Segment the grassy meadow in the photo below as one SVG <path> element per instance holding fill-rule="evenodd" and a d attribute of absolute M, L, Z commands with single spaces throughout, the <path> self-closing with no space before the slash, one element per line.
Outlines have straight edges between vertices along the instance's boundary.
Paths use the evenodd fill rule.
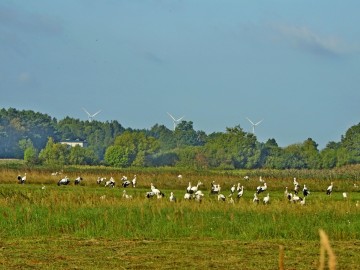
<path fill-rule="evenodd" d="M 357 170 L 340 173 L 283 171 L 239 172 L 214 172 L 178 171 L 170 169 L 117 170 L 106 168 L 67 168 L 59 175 L 53 176 L 51 171 L 43 169 L 27 169 L 4 166 L 0 170 L 0 266 L 4 269 L 105 269 L 110 267 L 114 269 L 284 269 L 319 269 L 320 250 L 319 229 L 325 230 L 337 259 L 337 269 L 359 269 L 360 261 L 360 207 L 356 205 L 360 198 L 360 181 L 357 176 Z M 240 182 L 244 187 L 244 196 L 233 203 L 218 201 L 217 196 L 210 194 L 211 181 L 221 184 L 223 195 L 229 195 L 231 186 Z M 292 191 L 293 177 L 297 177 L 301 185 L 306 184 L 312 193 L 306 198 L 305 205 L 290 203 L 284 196 L 285 187 Z M 183 199 L 188 182 L 195 186 L 199 180 L 204 184 L 199 187 L 205 195 L 201 203 Z M 254 204 L 252 200 L 261 175 L 269 187 L 266 194 L 259 194 L 260 201 L 268 192 L 270 196 L 270 205 Z M 137 188 L 126 187 L 127 194 L 133 196 L 130 200 L 124 198 L 120 178 L 126 174 L 130 181 L 135 173 L 137 177 Z M 161 199 L 144 197 L 150 189 L 150 182 L 167 195 Z M 97 177 L 105 177 L 109 180 L 112 175 L 118 184 L 112 189 L 96 183 Z M 66 186 L 57 186 L 56 182 L 66 174 L 72 182 Z M 26 185 L 17 184 L 17 174 L 23 175 L 27 172 Z M 326 196 L 325 191 L 330 181 L 334 182 L 334 191 L 331 196 Z M 81 174 L 84 180 L 79 186 L 74 186 L 74 179 Z M 170 192 L 174 192 L 178 202 L 169 202 Z M 284 247 L 283 258 L 279 259 L 281 253 L 279 247 Z M 249 180 L 244 179 L 244 174 L 251 175 Z M 181 180 L 176 176 L 180 173 L 184 176 Z M 342 192 L 347 192 L 347 198 L 343 198 Z"/>

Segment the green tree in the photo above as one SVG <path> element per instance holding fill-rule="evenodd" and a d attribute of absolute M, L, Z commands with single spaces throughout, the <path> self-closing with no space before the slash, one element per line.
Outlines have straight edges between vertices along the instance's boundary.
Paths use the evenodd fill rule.
<path fill-rule="evenodd" d="M 328 169 L 336 167 L 336 166 L 338 162 L 337 154 L 337 150 L 341 147 L 340 143 L 333 142 L 329 142 L 326 146 L 320 153 L 321 164 L 321 168 L 325 168 Z"/>
<path fill-rule="evenodd" d="M 69 147 L 67 145 L 58 143 L 54 143 L 54 142 L 53 138 L 49 137 L 48 142 L 45 148 L 40 151 L 39 158 L 42 163 L 46 165 L 50 165 L 54 167 L 62 166 L 68 164 Z"/>
<path fill-rule="evenodd" d="M 264 153 L 262 161 L 262 166 L 263 168 L 272 169 L 284 169 L 286 165 L 285 165 L 283 152 L 284 152 L 282 148 L 278 146 L 278 145 L 275 139 L 269 139 L 264 145 Z"/>
<path fill-rule="evenodd" d="M 194 130 L 192 121 L 181 121 L 176 127 L 174 132 L 174 136 L 176 141 L 177 147 L 192 146 L 200 145 L 200 141 L 199 141 L 197 132 Z"/>
<path fill-rule="evenodd" d="M 341 143 L 341 145 L 347 153 L 345 153 L 345 152 L 341 154 L 341 160 L 342 161 L 338 160 L 341 164 L 345 165 L 346 164 L 351 164 L 360 163 L 360 123 L 351 127 L 346 131 L 345 136 L 342 136 Z M 338 150 L 341 152 L 344 150 Z"/>
<path fill-rule="evenodd" d="M 166 152 L 175 148 L 176 148 L 176 139 L 175 139 L 173 131 L 169 130 L 166 126 L 155 124 L 150 130 L 147 134 L 152 137 L 156 138 L 159 144 L 160 152 Z"/>
<path fill-rule="evenodd" d="M 283 154 L 284 160 L 284 168 L 287 169 L 302 169 L 306 168 L 306 162 L 304 156 L 303 158 L 302 149 L 302 144 L 298 143 L 299 144 L 293 144 L 286 147 L 285 146 Z"/>
<path fill-rule="evenodd" d="M 260 164 L 261 151 L 254 135 L 243 131 L 238 125 L 233 128 L 227 128 L 226 133 L 214 133 L 209 136 L 204 148 L 205 148 L 204 152 L 207 160 L 210 167 L 217 167 L 227 169 L 254 168 L 258 168 Z"/>
<path fill-rule="evenodd" d="M 126 167 L 130 166 L 131 162 L 130 161 L 129 154 L 127 151 L 127 149 L 123 147 L 118 145 L 116 145 L 108 147 L 105 153 L 105 160 L 106 164 L 116 167 Z"/>
<path fill-rule="evenodd" d="M 38 153 L 34 146 L 32 145 L 31 145 L 27 147 L 24 152 L 24 159 L 27 165 L 34 165 L 38 163 Z"/>
<path fill-rule="evenodd" d="M 129 160 L 130 164 L 135 166 L 146 166 L 152 162 L 147 162 L 148 158 L 149 158 L 159 150 L 159 143 L 154 137 L 148 136 L 142 131 L 135 131 L 131 132 L 126 130 L 125 132 L 118 136 L 115 140 L 114 145 L 124 148 L 124 152 Z M 136 159 L 136 161 L 133 165 L 133 163 Z M 140 156 L 137 158 L 138 154 Z"/>
<path fill-rule="evenodd" d="M 305 167 L 309 169 L 317 169 L 321 168 L 321 161 L 319 151 L 317 147 L 318 147 L 318 145 L 315 141 L 310 138 L 309 138 L 303 142 L 302 147 L 301 149 L 305 164 Z"/>

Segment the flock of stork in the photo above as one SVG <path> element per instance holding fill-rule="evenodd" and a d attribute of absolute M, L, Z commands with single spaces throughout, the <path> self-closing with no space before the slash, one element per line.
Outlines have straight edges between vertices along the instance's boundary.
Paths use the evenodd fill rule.
<path fill-rule="evenodd" d="M 234 203 L 234 198 L 239 199 L 243 197 L 244 193 L 244 186 L 239 183 L 232 185 L 227 196 L 223 194 L 220 184 L 216 184 L 214 180 L 211 184 L 210 194 L 217 196 L 217 200 L 225 202 Z M 304 183 L 302 190 L 300 184 L 295 177 L 293 180 L 293 187 L 292 192 L 286 187 L 283 195 L 288 199 L 289 202 L 302 204 L 304 206 L 306 198 L 310 193 L 310 191 Z M 199 180 L 198 183 L 193 186 L 190 181 L 183 197 L 184 200 L 194 200 L 200 202 L 203 200 L 204 194 L 199 188 L 204 184 Z M 264 179 L 260 176 L 259 180 L 260 184 L 253 195 L 253 202 L 257 204 L 261 201 L 258 195 L 263 193 L 267 195 L 262 198 L 262 204 L 270 204 L 270 195 L 267 184 Z M 163 192 L 152 183 L 150 185 L 150 191 L 146 192 L 145 197 L 147 198 L 151 198 L 155 197 L 159 199 L 166 197 L 164 192 Z M 97 185 L 103 185 L 106 187 L 114 188 L 116 184 L 116 180 L 112 177 L 108 180 L 104 177 L 98 177 L 96 181 Z M 137 183 L 137 175 L 134 175 L 133 180 L 128 180 L 127 176 L 122 176 L 121 181 L 121 186 L 124 188 L 131 187 L 135 188 Z M 69 177 L 65 176 L 57 182 L 58 186 L 71 184 Z M 26 172 L 24 176 L 18 175 L 17 179 L 20 184 L 24 184 L 26 181 Z M 333 183 L 332 181 L 326 190 L 326 194 L 330 196 L 333 191 Z M 177 198 L 175 197 L 174 192 L 170 192 L 169 201 L 176 202 Z M 74 179 L 74 184 L 78 185 L 82 182 L 83 178 L 80 176 Z M 123 198 L 128 199 L 133 199 L 132 195 L 128 195 L 125 189 L 123 191 Z M 347 199 L 347 193 L 343 192 L 343 197 Z M 182 175 L 178 175 L 178 179 L 182 179 Z M 245 176 L 244 179 L 249 180 L 249 176 Z M 57 175 L 60 173 L 52 173 L 52 175 Z M 357 202 L 355 206 L 359 206 L 359 202 Z M 353 187 L 358 187 L 355 183 Z M 43 184 L 43 189 L 46 189 Z"/>

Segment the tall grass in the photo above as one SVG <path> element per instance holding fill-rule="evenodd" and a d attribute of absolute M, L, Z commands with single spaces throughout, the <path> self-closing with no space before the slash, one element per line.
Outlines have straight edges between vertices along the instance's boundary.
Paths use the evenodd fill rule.
<path fill-rule="evenodd" d="M 169 202 L 166 197 L 162 199 L 147 199 L 144 195 L 147 189 L 128 189 L 128 193 L 133 195 L 133 200 L 125 200 L 122 196 L 122 188 L 108 189 L 103 187 L 73 186 L 64 186 L 48 185 L 44 191 L 40 185 L 22 185 L 9 184 L 0 186 L 0 237 L 7 238 L 33 236 L 53 236 L 67 234 L 82 237 L 113 237 L 133 239 L 169 239 L 173 238 L 218 239 L 234 239 L 246 241 L 263 239 L 294 240 L 318 240 L 318 229 L 323 228 L 333 240 L 343 240 L 360 239 L 360 211 L 353 202 L 359 198 L 359 194 L 355 194 L 351 200 L 343 200 L 340 194 L 333 194 L 331 198 L 323 194 L 311 194 L 306 205 L 302 206 L 296 204 L 288 203 L 281 192 L 271 192 L 271 205 L 253 205 L 252 200 L 252 192 L 233 204 L 219 202 L 216 198 L 207 194 L 202 203 L 180 200 L 184 193 L 182 190 L 174 190 L 179 202 L 175 203 Z M 169 189 L 164 191 L 169 195 Z"/>

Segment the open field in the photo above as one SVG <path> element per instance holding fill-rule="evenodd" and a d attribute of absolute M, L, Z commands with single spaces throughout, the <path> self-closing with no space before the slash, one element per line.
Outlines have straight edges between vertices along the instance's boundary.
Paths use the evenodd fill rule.
<path fill-rule="evenodd" d="M 247 180 L 235 174 L 187 173 L 179 180 L 174 173 L 150 172 L 137 174 L 138 184 L 136 188 L 128 187 L 126 192 L 134 197 L 130 201 L 122 197 L 124 188 L 120 186 L 121 172 L 103 172 L 72 171 L 67 173 L 72 181 L 68 186 L 56 186 L 61 176 L 53 176 L 47 171 L 27 171 L 27 183 L 23 185 L 16 184 L 18 170 L 4 169 L 0 172 L 0 266 L 5 269 L 195 269 L 278 269 L 279 245 L 284 246 L 285 269 L 319 269 L 319 229 L 323 229 L 328 235 L 338 261 L 337 269 L 357 269 L 360 264 L 360 208 L 355 202 L 360 201 L 359 180 L 334 180 L 334 193 L 329 197 L 324 192 L 330 181 L 322 179 L 298 179 L 300 183 L 307 185 L 311 192 L 304 205 L 289 203 L 284 196 L 284 186 L 292 187 L 292 178 L 266 179 L 271 200 L 269 205 L 255 204 L 251 200 L 259 183 L 258 176 Z M 228 195 L 231 185 L 241 182 L 244 187 L 244 196 L 233 204 L 218 201 L 216 196 L 208 194 L 212 180 L 222 184 L 224 194 Z M 198 179 L 205 184 L 199 187 L 205 194 L 202 202 L 186 201 L 182 198 L 189 181 L 196 185 Z M 155 183 L 167 196 L 161 199 L 147 199 L 144 194 L 150 190 L 150 183 Z M 106 188 L 95 183 L 98 176 L 114 176 L 118 184 L 115 188 Z M 80 174 L 84 179 L 80 186 L 74 186 L 73 179 Z M 172 190 L 178 199 L 175 204 L 167 199 Z M 348 197 L 343 199 L 342 192 L 347 192 Z M 260 200 L 266 195 L 259 194 Z M 133 174 L 127 173 L 130 180 Z"/>

